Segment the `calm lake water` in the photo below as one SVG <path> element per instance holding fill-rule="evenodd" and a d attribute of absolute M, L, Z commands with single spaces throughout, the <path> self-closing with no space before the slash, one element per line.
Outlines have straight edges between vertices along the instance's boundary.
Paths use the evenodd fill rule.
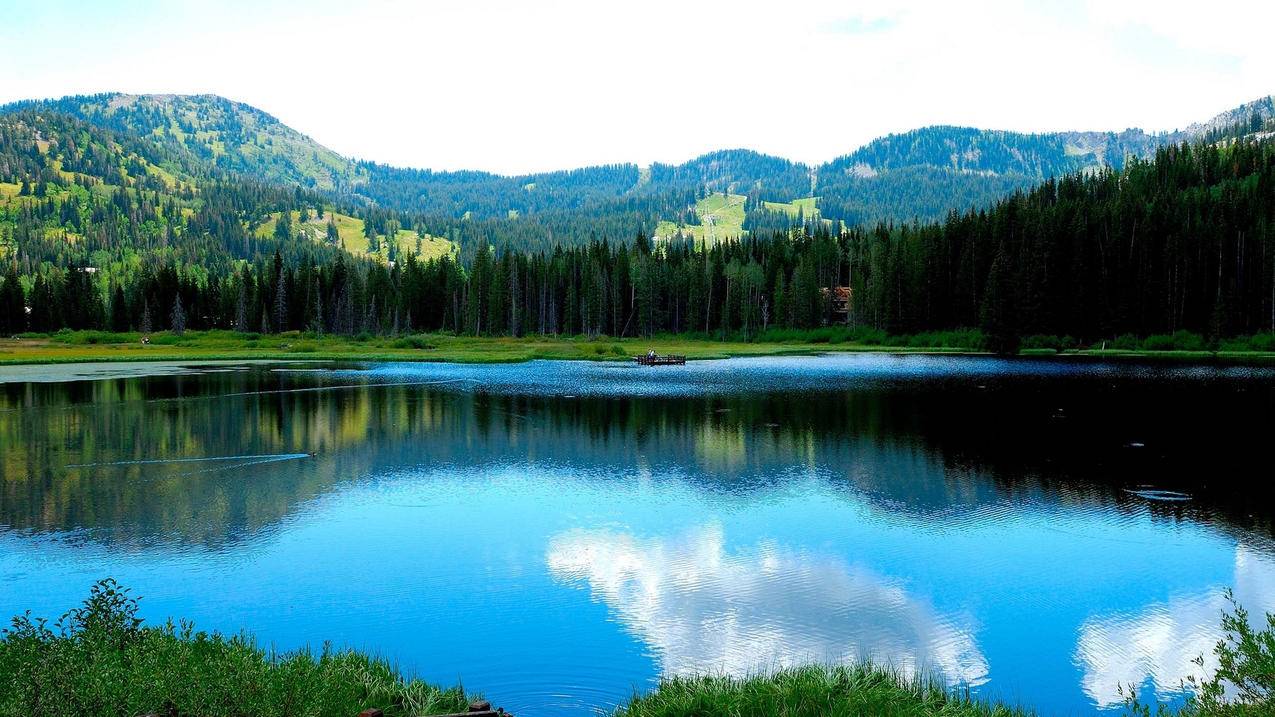
<path fill-rule="evenodd" d="M 281 649 L 332 643 L 372 649 L 432 682 L 463 683 L 519 715 L 588 714 L 650 687 L 662 673 L 743 672 L 797 663 L 871 657 L 909 669 L 935 670 L 983 695 L 1023 701 L 1055 715 L 1087 714 L 1119 705 L 1117 685 L 1133 683 L 1168 700 L 1195 656 L 1211 651 L 1227 586 L 1253 611 L 1275 610 L 1271 440 L 1275 433 L 1275 370 L 1123 365 L 961 358 L 845 355 L 717 361 L 663 369 L 564 361 L 495 366 L 424 364 L 225 366 L 178 375 L 0 384 L 0 614 L 56 615 L 77 603 L 96 579 L 111 575 L 140 594 L 146 618 L 189 617 L 204 629 L 247 630 Z"/>

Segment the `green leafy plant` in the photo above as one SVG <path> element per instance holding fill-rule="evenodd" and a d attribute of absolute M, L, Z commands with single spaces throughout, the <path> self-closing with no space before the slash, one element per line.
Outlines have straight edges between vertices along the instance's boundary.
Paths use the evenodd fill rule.
<path fill-rule="evenodd" d="M 1217 669 L 1211 677 L 1188 676 L 1182 686 L 1188 693 L 1185 704 L 1175 713 L 1180 717 L 1269 717 L 1275 714 L 1275 614 L 1266 613 L 1264 629 L 1254 629 L 1248 611 L 1236 601 L 1232 591 L 1226 590 L 1226 598 L 1231 608 L 1223 613 L 1221 619 L 1224 636 L 1215 646 L 1214 655 L 1217 659 Z M 1127 714 L 1131 717 L 1166 716 L 1176 714 L 1167 707 L 1159 704 L 1153 713 L 1150 705 L 1139 701 L 1135 687 L 1131 685 L 1120 690 L 1125 697 Z M 1205 661 L 1202 655 L 1193 660 L 1202 669 Z"/>
<path fill-rule="evenodd" d="M 404 678 L 386 662 L 359 652 L 335 650 L 326 645 L 318 655 L 306 650 L 283 653 L 266 652 L 245 635 L 229 637 L 195 630 L 190 622 L 146 627 L 138 614 L 138 601 L 110 578 L 94 585 L 83 605 L 64 614 L 53 626 L 27 613 L 14 618 L 0 641 L 0 717 L 164 714 L 197 717 L 236 717 L 244 715 L 277 715 L 291 717 L 350 717 L 367 708 L 381 708 L 387 715 L 407 717 L 463 711 L 468 703 L 461 687 L 443 690 L 423 682 Z"/>

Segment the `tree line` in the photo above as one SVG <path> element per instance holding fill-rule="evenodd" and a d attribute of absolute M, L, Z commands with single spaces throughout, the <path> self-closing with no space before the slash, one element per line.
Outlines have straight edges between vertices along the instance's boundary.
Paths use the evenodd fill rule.
<path fill-rule="evenodd" d="M 222 271 L 176 260 L 139 270 L 105 287 L 89 267 L 45 268 L 25 288 L 12 263 L 0 288 L 4 331 L 100 328 L 135 330 L 222 328 L 259 332 L 302 330 L 343 334 L 436 331 L 495 336 L 548 335 L 643 336 L 666 332 L 750 338 L 772 328 L 809 329 L 836 323 L 900 334 L 967 327 L 981 328 L 996 349 L 1012 350 L 1021 336 L 1043 334 L 1090 342 L 1123 334 L 1147 335 L 1185 330 L 1214 338 L 1275 330 L 1275 144 L 1269 141 L 1239 141 L 1224 146 L 1182 145 L 1162 148 L 1151 161 L 1131 160 L 1123 169 L 1071 174 L 1010 197 L 987 210 L 953 214 L 945 222 L 831 230 L 830 224 L 810 223 L 702 248 L 671 240 L 654 243 L 641 233 L 619 243 L 602 239 L 535 252 L 479 243 L 465 263 L 452 257 L 387 264 L 350 258 L 342 253 L 268 256 L 227 264 Z M 835 312 L 833 287 L 852 288 L 850 311 Z"/>

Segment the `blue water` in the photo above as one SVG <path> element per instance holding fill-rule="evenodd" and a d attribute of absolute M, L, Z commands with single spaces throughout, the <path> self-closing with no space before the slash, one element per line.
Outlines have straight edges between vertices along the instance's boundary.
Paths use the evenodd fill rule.
<path fill-rule="evenodd" d="M 77 603 L 96 579 L 112 576 L 141 596 L 146 618 L 190 617 L 203 629 L 248 630 L 280 650 L 331 643 L 369 649 L 434 682 L 464 685 L 518 715 L 589 714 L 651 687 L 661 675 L 753 671 L 806 662 L 872 658 L 908 670 L 935 671 L 980 695 L 1024 702 L 1052 715 L 1088 714 L 1119 706 L 1118 685 L 1137 684 L 1145 695 L 1172 701 L 1195 656 L 1211 652 L 1227 586 L 1252 611 L 1275 610 L 1275 555 L 1263 438 L 1275 427 L 1275 374 L 1267 369 L 1148 366 L 875 355 L 730 360 L 663 369 L 563 361 L 493 366 L 394 364 L 346 367 L 285 365 L 177 375 L 0 386 L 0 614 L 56 615 Z"/>

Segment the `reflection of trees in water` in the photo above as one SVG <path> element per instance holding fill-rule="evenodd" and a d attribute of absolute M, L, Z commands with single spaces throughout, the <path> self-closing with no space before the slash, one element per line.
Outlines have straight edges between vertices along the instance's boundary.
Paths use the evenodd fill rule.
<path fill-rule="evenodd" d="M 258 533 L 339 484 L 399 467 L 550 463 L 573 467 L 563 479 L 626 480 L 641 462 L 656 480 L 685 481 L 724 500 L 744 499 L 807 474 L 843 487 L 890 511 L 927 519 L 974 510 L 998 500 L 1041 500 L 1133 510 L 1146 504 L 1119 488 L 1148 481 L 1170 487 L 1188 485 L 1202 473 L 1227 476 L 1253 458 L 1258 434 L 1269 429 L 1270 392 L 1208 394 L 1205 386 L 1141 386 L 1005 384 L 994 390 L 952 384 L 900 384 L 841 391 L 683 398 L 575 398 L 469 393 L 416 386 L 323 388 L 333 379 L 325 374 L 242 371 L 233 373 L 48 384 L 10 384 L 0 387 L 0 521 L 12 527 L 62 531 L 86 528 L 98 540 L 187 543 L 214 546 Z M 313 459 L 229 467 L 159 463 L 71 468 L 72 464 L 313 452 Z M 1198 517 L 1204 509 L 1196 503 L 1156 507 L 1170 518 Z M 1236 491 L 1237 481 L 1216 492 L 1223 497 Z M 1145 450 L 1125 447 L 1131 440 L 1147 444 Z M 1205 413 L 1210 421 L 1188 420 Z"/>

